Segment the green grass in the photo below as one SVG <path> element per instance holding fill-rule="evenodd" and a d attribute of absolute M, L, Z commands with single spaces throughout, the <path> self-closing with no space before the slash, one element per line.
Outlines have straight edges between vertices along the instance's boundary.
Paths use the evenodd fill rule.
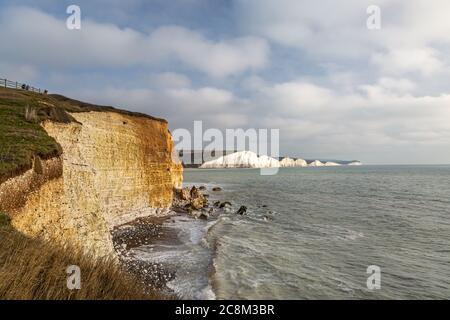
<path fill-rule="evenodd" d="M 31 168 L 33 155 L 37 155 L 44 159 L 60 155 L 62 151 L 58 143 L 51 137 L 46 132 L 40 125 L 40 121 L 46 119 L 51 119 L 55 112 L 50 112 L 50 107 L 42 102 L 50 103 L 43 96 L 29 92 L 20 92 L 15 90 L 2 88 L 0 91 L 0 183 L 13 176 Z M 25 117 L 25 110 L 28 106 L 37 110 L 37 118 L 33 121 L 27 121 Z"/>
<path fill-rule="evenodd" d="M 118 109 L 108 106 L 101 106 L 83 102 L 65 97 L 61 95 L 45 95 L 22 90 L 4 88 L 0 88 L 0 183 L 11 177 L 18 175 L 31 168 L 33 156 L 36 155 L 44 159 L 60 155 L 62 152 L 61 148 L 55 140 L 47 134 L 40 124 L 41 121 L 48 119 L 59 122 L 67 123 L 75 120 L 68 112 L 72 113 L 96 111 L 101 112 L 110 111 L 132 116 L 144 117 L 159 121 L 166 121 L 143 114 Z M 37 117 L 26 119 L 26 108 L 35 112 Z"/>

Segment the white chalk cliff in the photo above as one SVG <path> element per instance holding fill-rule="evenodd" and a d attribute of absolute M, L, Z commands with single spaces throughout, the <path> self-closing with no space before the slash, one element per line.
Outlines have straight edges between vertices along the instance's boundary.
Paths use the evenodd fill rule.
<path fill-rule="evenodd" d="M 256 153 L 249 151 L 242 151 L 238 152 L 224 156 L 218 158 L 210 161 L 205 162 L 200 168 L 206 169 L 207 168 L 259 168 L 280 167 L 280 162 L 273 158 L 264 155 L 259 157 Z"/>
<path fill-rule="evenodd" d="M 280 166 L 283 167 L 295 167 L 296 165 L 296 164 L 295 160 L 292 159 L 288 157 L 285 158 L 280 161 Z"/>
<path fill-rule="evenodd" d="M 316 160 L 308 164 L 309 167 L 319 167 L 324 166 L 324 163 L 320 162 L 322 161 Z"/>
<path fill-rule="evenodd" d="M 229 154 L 204 163 L 199 167 L 203 169 L 224 168 L 263 168 L 286 167 L 311 167 L 334 166 L 341 166 L 341 164 L 331 161 L 324 163 L 318 160 L 316 160 L 308 164 L 305 160 L 301 159 L 294 160 L 294 159 L 287 157 L 280 161 L 266 155 L 259 156 L 255 153 L 250 151 L 242 151 L 230 154 Z M 350 165 L 361 165 L 361 162 L 354 162 Z"/>
<path fill-rule="evenodd" d="M 325 166 L 341 166 L 341 164 L 334 162 L 329 162 L 331 161 L 327 162 L 326 161 Z"/>
<path fill-rule="evenodd" d="M 303 159 L 299 159 L 295 160 L 295 166 L 298 167 L 306 167 L 308 166 L 307 162 Z"/>

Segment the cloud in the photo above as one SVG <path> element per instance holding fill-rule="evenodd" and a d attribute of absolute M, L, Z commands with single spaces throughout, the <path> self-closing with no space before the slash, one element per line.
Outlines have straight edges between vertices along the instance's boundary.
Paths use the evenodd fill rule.
<path fill-rule="evenodd" d="M 0 42 L 11 44 L 0 48 L 0 54 L 11 61 L 28 63 L 50 68 L 103 67 L 121 68 L 140 65 L 153 66 L 163 63 L 180 63 L 188 67 L 215 77 L 223 77 L 265 67 L 268 61 L 269 47 L 265 40 L 257 37 L 240 37 L 214 41 L 206 38 L 198 32 L 178 26 L 161 26 L 149 33 L 144 33 L 128 28 L 120 28 L 112 24 L 100 23 L 90 20 L 83 20 L 81 30 L 73 31 L 66 28 L 64 20 L 60 20 L 44 12 L 26 7 L 14 7 L 2 12 L 0 26 L 2 30 L 0 37 Z"/>
<path fill-rule="evenodd" d="M 431 75 L 444 69 L 444 64 L 438 57 L 438 53 L 436 50 L 429 48 L 416 48 L 412 49 L 404 49 L 392 50 L 386 53 L 376 53 L 372 55 L 372 62 L 379 66 L 384 74 L 403 74 L 413 72 L 418 72 L 425 76 Z"/>
<path fill-rule="evenodd" d="M 281 0 L 276 2 L 269 0 L 236 0 L 236 14 L 239 18 L 242 30 L 266 37 L 283 46 L 300 50 L 307 53 L 311 59 L 322 61 L 331 60 L 337 62 L 347 61 L 360 62 L 372 62 L 384 72 L 391 74 L 400 75 L 411 72 L 418 72 L 426 76 L 435 73 L 448 64 L 446 56 L 450 45 L 450 21 L 445 15 L 450 9 L 450 2 L 445 0 L 430 1 L 422 0 L 401 1 L 397 0 L 379 0 L 376 4 L 381 8 L 381 30 L 367 30 L 366 25 L 367 14 L 366 10 L 369 5 L 374 5 L 373 1 L 359 0 L 348 0 L 338 5 L 332 0 L 321 1 L 320 7 L 313 0 Z"/>
<path fill-rule="evenodd" d="M 415 96 L 411 94 L 415 87 L 414 83 L 402 78 L 381 78 L 373 84 L 361 85 L 353 92 L 325 87 L 305 80 L 278 83 L 256 82 L 258 87 L 253 87 L 246 99 L 237 96 L 230 91 L 211 87 L 187 88 L 170 88 L 162 90 L 110 88 L 102 91 L 73 92 L 73 95 L 87 100 L 117 105 L 169 119 L 171 129 L 182 128 L 192 129 L 194 120 L 202 120 L 204 129 L 215 128 L 222 130 L 229 128 L 280 128 L 281 148 L 282 154 L 310 158 L 332 158 L 357 159 L 373 163 L 385 163 L 391 161 L 396 163 L 429 162 L 441 163 L 450 160 L 450 124 L 448 120 L 450 116 L 450 94 L 431 96 Z M 424 152 L 436 159 L 423 157 Z"/>
<path fill-rule="evenodd" d="M 365 154 L 367 149 L 378 150 L 394 146 L 411 150 L 419 159 L 423 148 L 433 149 L 441 157 L 450 160 L 450 153 L 447 149 L 450 144 L 450 107 L 450 94 L 435 96 L 414 96 L 408 93 L 415 85 L 404 79 L 382 78 L 376 84 L 360 86 L 357 92 L 350 93 L 333 90 L 303 81 L 274 84 L 259 89 L 259 94 L 252 99 L 260 111 L 259 125 L 263 127 L 278 127 L 281 131 L 281 137 L 284 142 L 283 150 L 298 150 L 297 156 L 321 156 L 329 157 L 334 154 L 352 155 L 366 161 L 371 161 Z M 408 158 L 402 160 L 402 154 L 397 154 L 390 159 L 396 158 L 396 162 L 408 162 Z M 371 159 L 383 158 L 384 154 L 379 154 Z"/>
<path fill-rule="evenodd" d="M 203 120 L 206 126 L 223 129 L 230 127 L 249 126 L 249 116 L 250 112 L 245 101 L 235 96 L 232 92 L 225 90 L 212 87 L 188 88 L 171 88 L 155 90 L 143 88 L 139 89 L 128 89 L 117 87 L 111 87 L 100 90 L 69 90 L 66 94 L 77 97 L 83 100 L 101 104 L 113 105 L 130 110 L 141 112 L 170 120 L 170 126 L 172 129 L 181 128 L 191 128 L 195 120 Z"/>
<path fill-rule="evenodd" d="M 142 15 L 133 16 L 144 2 L 136 1 L 131 12 L 121 4 L 114 9 L 123 18 L 105 18 L 90 16 L 91 20 L 83 20 L 82 31 L 68 31 L 64 21 L 39 10 L 22 7 L 2 10 L 0 20 L 0 41 L 11 45 L 0 46 L 0 73 L 41 82 L 72 97 L 97 103 L 114 105 L 168 119 L 171 128 L 192 128 L 193 120 L 204 120 L 204 128 L 280 128 L 282 154 L 312 158 L 358 159 L 374 163 L 450 163 L 450 93 L 447 85 L 449 81 L 450 20 L 445 16 L 450 10 L 450 2 L 446 0 L 426 1 L 378 0 L 376 4 L 381 7 L 382 30 L 371 31 L 366 28 L 366 8 L 374 2 L 367 0 L 347 0 L 338 4 L 333 0 L 316 1 L 308 0 L 237 0 L 221 3 L 220 9 L 195 12 L 207 2 L 193 0 L 198 7 L 183 2 L 188 14 L 176 14 L 175 5 L 168 10 L 161 0 L 157 7 L 170 16 L 159 16 L 158 23 L 146 22 Z M 147 12 L 156 9 L 146 4 Z M 134 24 L 123 23 L 132 20 L 140 21 Z M 206 19 L 203 15 L 204 11 L 210 13 Z"/>
<path fill-rule="evenodd" d="M 153 74 L 148 76 L 150 86 L 155 86 L 159 88 L 181 88 L 190 87 L 191 83 L 190 79 L 185 75 L 173 72 L 163 72 L 165 73 Z"/>
<path fill-rule="evenodd" d="M 168 56 L 174 56 L 195 68 L 203 71 L 213 76 L 219 77 L 239 73 L 247 69 L 258 69 L 266 66 L 269 51 L 269 47 L 265 41 L 259 38 L 253 37 L 244 37 L 216 42 L 209 41 L 199 34 L 183 28 L 175 26 L 160 27 L 151 34 L 149 44 L 149 53 L 155 53 L 161 60 Z"/>
<path fill-rule="evenodd" d="M 39 72 L 37 68 L 33 66 L 28 64 L 24 64 L 8 63 L 5 61 L 0 61 L 1 77 L 12 80 L 19 80 L 23 83 L 24 82 L 31 81 L 35 80 L 38 76 Z"/>

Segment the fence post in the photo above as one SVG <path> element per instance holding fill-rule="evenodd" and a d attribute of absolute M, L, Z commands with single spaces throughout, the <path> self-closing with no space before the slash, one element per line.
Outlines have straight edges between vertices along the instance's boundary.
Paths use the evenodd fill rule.
<path fill-rule="evenodd" d="M 7 79 L 4 79 L 4 87 L 7 88 Z"/>
<path fill-rule="evenodd" d="M 16 80 L 16 89 L 18 89 L 18 82 Z"/>

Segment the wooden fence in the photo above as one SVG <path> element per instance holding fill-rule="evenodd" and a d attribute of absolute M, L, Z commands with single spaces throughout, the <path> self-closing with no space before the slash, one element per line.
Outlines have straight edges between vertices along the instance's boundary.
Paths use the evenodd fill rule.
<path fill-rule="evenodd" d="M 39 93 L 44 93 L 44 90 L 22 83 L 16 81 L 12 81 L 7 79 L 0 79 L 0 87 L 11 88 L 16 89 L 20 89 L 34 92 Z"/>

